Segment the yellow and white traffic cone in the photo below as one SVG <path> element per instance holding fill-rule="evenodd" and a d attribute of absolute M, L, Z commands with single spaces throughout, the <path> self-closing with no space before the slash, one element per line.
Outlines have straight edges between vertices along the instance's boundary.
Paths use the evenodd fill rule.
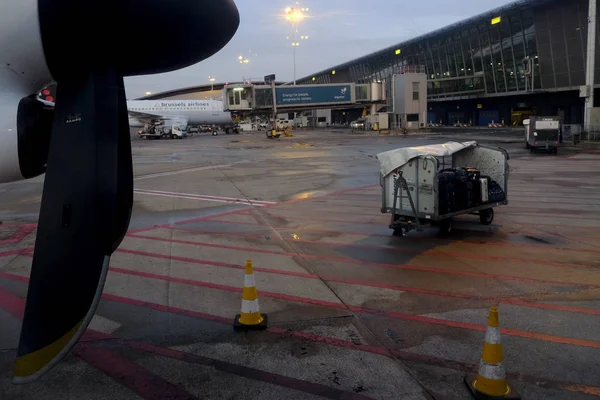
<path fill-rule="evenodd" d="M 520 395 L 512 388 L 507 383 L 505 371 L 503 363 L 503 352 L 499 325 L 498 308 L 494 306 L 490 310 L 482 355 L 477 376 L 469 376 L 465 377 L 465 381 L 475 399 L 521 399 Z"/>
<path fill-rule="evenodd" d="M 234 330 L 262 330 L 267 328 L 267 315 L 260 313 L 258 298 L 253 272 L 252 264 L 252 260 L 246 260 L 244 285 L 242 293 L 242 299 L 241 314 L 236 315 L 234 322 Z"/>

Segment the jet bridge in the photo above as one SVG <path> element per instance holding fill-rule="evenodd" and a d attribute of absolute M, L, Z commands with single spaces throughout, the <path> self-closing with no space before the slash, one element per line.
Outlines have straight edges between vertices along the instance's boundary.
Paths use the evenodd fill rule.
<path fill-rule="evenodd" d="M 273 109 L 273 99 L 275 96 L 276 108 L 281 111 L 299 111 L 320 108 L 334 108 L 342 106 L 350 106 L 360 103 L 370 103 L 370 85 L 360 85 L 353 83 L 341 83 L 339 84 L 326 84 L 283 86 L 274 86 L 246 84 L 227 86 L 223 89 L 224 111 L 244 111 L 249 112 Z"/>

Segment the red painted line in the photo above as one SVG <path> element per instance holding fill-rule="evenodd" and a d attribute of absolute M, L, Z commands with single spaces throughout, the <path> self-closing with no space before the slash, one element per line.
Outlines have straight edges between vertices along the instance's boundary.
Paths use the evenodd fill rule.
<path fill-rule="evenodd" d="M 0 257 L 7 257 L 15 255 L 19 255 L 25 252 L 28 249 L 15 249 L 17 250 L 13 250 L 2 252 L 0 252 Z"/>
<path fill-rule="evenodd" d="M 540 303 L 518 300 L 479 297 L 460 294 L 456 293 L 409 287 L 367 282 L 330 277 L 320 277 L 323 281 L 342 283 L 358 286 L 364 286 L 437 296 L 459 298 L 467 300 L 484 301 L 495 301 L 504 304 L 508 304 L 534 308 L 573 312 L 581 313 L 591 315 L 600 315 L 600 310 Z M 194 286 L 241 293 L 243 288 L 219 284 L 156 274 L 120 268 L 110 267 L 110 271 L 135 276 L 164 281 L 179 283 Z M 308 298 L 277 293 L 260 290 L 260 296 L 282 300 L 348 310 L 348 307 L 341 303 L 331 302 Z"/>
<path fill-rule="evenodd" d="M 290 230 L 296 232 L 307 231 L 329 233 L 333 233 L 365 235 L 376 236 L 389 238 L 393 235 L 389 234 L 367 233 L 359 231 L 345 231 L 316 228 L 302 226 L 294 227 L 270 225 L 270 227 L 276 228 L 278 230 Z M 532 232 L 517 230 L 510 230 L 498 229 L 495 231 L 491 229 L 484 229 L 480 230 L 476 229 L 467 229 L 461 227 L 459 232 L 476 234 L 487 233 L 503 232 L 507 234 L 524 235 L 528 235 L 535 236 L 543 233 L 544 236 L 563 237 L 549 232 L 542 231 Z M 218 223 L 244 225 L 266 227 L 258 222 L 245 222 L 211 219 L 209 223 Z M 413 240 L 419 240 L 419 237 L 407 236 L 403 238 L 407 238 Z M 354 224 L 351 222 L 345 221 L 346 224 Z M 520 224 L 513 222 L 509 222 L 518 225 Z M 377 226 L 382 227 L 382 225 L 377 224 Z M 450 241 L 453 239 L 445 239 Z"/>
<path fill-rule="evenodd" d="M 73 353 L 90 365 L 136 393 L 146 400 L 162 400 L 166 399 L 181 400 L 193 400 L 197 398 L 149 371 L 137 364 L 132 362 L 109 350 L 101 350 L 80 342 L 73 348 Z M 22 320 L 25 310 L 25 300 L 0 287 L 0 308 L 8 312 L 17 319 Z M 106 338 L 108 335 L 88 329 L 87 338 Z M 22 277 L 17 277 L 20 282 Z"/>
<path fill-rule="evenodd" d="M 581 220 L 600 221 L 600 218 L 577 215 L 568 214 L 565 212 L 574 211 L 580 214 L 581 211 L 569 209 L 554 209 L 546 208 L 540 204 L 540 208 L 523 207 L 515 206 L 513 201 L 506 210 L 508 211 L 504 215 L 510 216 L 511 215 L 526 216 L 534 218 L 544 218 L 572 220 Z M 544 224 L 546 223 L 538 224 L 536 221 L 536 225 L 556 226 L 558 224 Z M 600 229 L 600 226 L 595 227 L 583 226 L 583 228 Z M 519 212 L 521 211 L 514 212 L 511 210 L 519 210 L 532 211 L 530 212 Z M 564 226 L 581 227 L 577 225 L 562 225 Z M 579 205 L 580 208 L 585 208 L 585 205 Z"/>
<path fill-rule="evenodd" d="M 478 331 L 485 331 L 488 326 L 448 320 L 438 319 L 430 317 L 400 313 L 369 309 L 363 307 L 351 306 L 346 306 L 352 311 L 377 315 L 414 322 L 446 326 L 455 328 Z M 513 329 L 501 328 L 501 333 L 512 336 L 545 341 L 562 344 L 574 345 L 582 347 L 600 348 L 600 342 L 573 338 L 569 338 L 546 334 Z M 166 306 L 153 303 L 110 295 L 102 295 L 106 300 L 110 300 L 157 310 L 175 314 L 204 319 L 207 314 L 192 311 L 170 306 Z M 225 321 L 224 323 L 231 324 L 231 320 L 218 316 L 209 316 L 210 320 L 214 322 Z"/>
<path fill-rule="evenodd" d="M 119 252 L 154 258 L 158 258 L 170 260 L 209 265 L 219 267 L 239 269 L 244 270 L 245 266 L 240 265 L 190 258 L 170 255 L 165 255 L 154 253 L 150 253 L 120 248 L 116 250 Z M 266 268 L 254 267 L 253 270 L 258 271 L 286 275 L 308 278 L 317 279 L 318 277 L 312 274 L 270 269 Z"/>
<path fill-rule="evenodd" d="M 154 400 L 190 400 L 198 399 L 179 387 L 150 372 L 144 368 L 108 349 L 80 341 L 73 349 L 73 353 L 93 367 L 97 369 L 145 399 Z M 183 361 L 208 366 L 224 372 L 255 380 L 266 382 L 291 389 L 334 399 L 369 399 L 369 397 L 363 396 L 322 385 L 231 363 L 200 356 L 172 349 L 160 347 L 147 343 L 125 340 L 117 340 L 132 348 Z M 25 301 L 0 287 L 0 307 L 11 313 L 18 319 L 22 318 L 25 307 Z M 86 340 L 102 340 L 114 338 L 110 335 L 87 329 L 86 334 Z M 227 319 L 193 312 L 190 316 L 222 323 L 232 323 Z M 147 307 L 149 303 L 133 301 L 115 296 L 106 295 L 102 297 L 108 300 L 132 303 L 138 306 Z"/>
<path fill-rule="evenodd" d="M 210 220 L 214 218 L 218 218 L 231 215 L 239 214 L 248 210 L 244 207 L 243 209 L 230 211 L 222 213 L 200 217 L 178 221 L 174 223 L 175 225 L 184 224 L 201 221 L 208 220 Z"/>
<path fill-rule="evenodd" d="M 312 394 L 322 397 L 332 399 L 372 399 L 366 396 L 341 390 L 324 385 L 294 378 L 249 367 L 246 367 L 228 362 L 214 359 L 173 349 L 160 347 L 147 343 L 143 343 L 126 340 L 121 340 L 120 342 L 133 348 L 139 350 L 169 358 L 190 363 L 211 367 L 223 372 L 288 388 L 294 390 Z"/>
<path fill-rule="evenodd" d="M 214 244 L 202 242 L 140 235 L 128 235 L 131 237 L 141 239 L 205 247 L 231 250 L 247 252 L 298 257 L 328 261 L 333 261 L 364 265 L 372 265 L 377 266 L 390 264 L 373 263 L 373 262 L 357 260 L 345 257 L 338 257 L 322 256 L 292 252 L 279 251 L 219 244 Z M 574 268 L 595 268 L 600 267 L 600 265 L 592 265 L 558 262 L 536 260 L 497 256 L 487 256 L 435 250 L 418 251 L 410 249 L 398 249 L 390 248 L 389 252 L 395 252 L 422 255 L 445 256 L 468 259 L 510 262 L 545 265 Z M 384 248 L 379 248 L 375 247 L 375 250 L 384 250 Z M 361 248 L 370 248 L 372 247 L 361 246 Z"/>
<path fill-rule="evenodd" d="M 165 228 L 168 229 L 181 231 L 192 232 L 198 234 L 200 234 L 230 236 L 249 238 L 254 238 L 258 239 L 260 238 L 264 238 L 265 234 L 255 233 L 256 234 L 250 233 L 231 232 L 225 231 L 217 231 L 202 229 L 197 229 L 181 227 L 172 225 Z M 271 238 L 271 240 L 276 241 L 281 241 L 277 238 Z"/>
<path fill-rule="evenodd" d="M 526 248 L 546 250 L 554 250 L 600 254 L 600 250 L 567 248 L 550 245 L 541 245 L 508 243 L 480 240 L 455 240 L 447 238 L 436 237 L 410 236 L 404 236 L 401 240 L 422 241 L 433 241 L 460 244 L 472 244 L 499 247 L 505 247 Z M 233 236 L 259 239 L 264 238 L 265 234 L 260 234 L 242 233 L 226 231 L 216 231 L 200 229 L 177 227 L 171 225 L 165 228 L 211 235 Z M 345 247 L 368 248 L 376 250 L 380 249 L 397 250 L 401 250 L 391 247 L 373 245 L 365 245 L 326 241 L 315 241 L 303 239 L 297 239 L 289 238 L 289 241 L 311 244 L 320 244 L 341 247 Z M 324 232 L 364 236 L 372 236 L 391 239 L 392 235 L 374 234 L 364 232 L 326 231 Z M 271 237 L 268 241 L 282 241 L 279 238 Z M 299 230 L 292 228 L 281 229 L 297 232 Z M 313 231 L 313 229 L 306 228 L 302 228 L 303 231 Z M 322 231 L 315 228 L 314 231 Z"/>
<path fill-rule="evenodd" d="M 418 354 L 400 350 L 393 349 L 389 350 L 384 347 L 352 342 L 330 337 L 321 336 L 305 332 L 291 331 L 281 328 L 273 327 L 268 329 L 269 332 L 281 335 L 286 335 L 308 341 L 327 344 L 332 346 L 371 353 L 416 363 L 437 366 L 467 372 L 476 372 L 479 365 L 441 358 L 424 354 Z M 574 392 L 579 392 L 594 395 L 600 395 L 600 387 L 578 384 L 562 381 L 551 380 L 517 372 L 506 371 L 508 378 L 530 383 L 543 388 L 563 390 Z"/>
<path fill-rule="evenodd" d="M 367 352 L 390 357 L 392 355 L 389 350 L 384 347 L 379 346 L 375 346 L 347 341 L 341 339 L 313 334 L 311 333 L 296 331 L 291 331 L 287 329 L 275 327 L 269 327 L 268 331 L 275 334 L 283 335 L 308 340 L 314 342 L 323 343 L 337 347 L 338 347 Z"/>
<path fill-rule="evenodd" d="M 559 281 L 552 281 L 533 278 L 511 276 L 505 275 L 480 273 L 450 270 L 410 265 L 381 264 L 365 262 L 357 260 L 348 261 L 344 258 L 344 262 L 354 264 L 406 270 L 412 270 L 453 275 L 478 277 L 490 279 L 497 279 L 512 280 L 526 282 L 545 283 L 549 284 L 589 288 L 599 288 L 600 285 L 572 283 L 566 283 Z M 135 251 L 126 249 L 118 249 L 117 251 L 122 252 L 150 257 L 187 262 L 239 269 L 244 269 L 244 267 L 233 264 L 228 264 L 212 261 L 173 256 Z M 254 270 L 259 271 L 286 275 L 299 276 L 314 279 L 319 279 L 316 275 L 277 270 L 255 267 Z"/>
<path fill-rule="evenodd" d="M 3 272 L 0 272 L 0 278 L 3 278 L 11 280 L 20 282 L 27 283 L 29 282 L 29 278 L 24 276 L 17 275 Z"/>
<path fill-rule="evenodd" d="M 2 309 L 17 319 L 22 319 L 25 309 L 25 301 L 21 298 L 17 296 L 5 289 L 0 286 L 0 309 Z M 8 279 L 12 279 L 12 276 L 10 277 L 0 275 L 0 276 Z"/>
<path fill-rule="evenodd" d="M 287 215 L 272 215 L 273 217 L 280 218 L 284 218 L 289 220 L 312 221 L 319 223 L 339 223 L 355 225 L 373 225 L 381 227 L 389 225 L 389 218 L 388 214 L 378 214 L 381 215 L 385 215 L 386 222 L 364 222 L 351 220 L 345 219 L 347 220 L 303 217 L 299 217 Z M 528 225 L 545 226 L 554 228 L 559 227 L 582 229 L 600 229 L 600 227 L 591 227 L 571 225 L 561 224 L 549 224 L 533 222 Z M 256 225 L 253 223 L 241 222 L 235 221 L 222 221 L 225 222 L 239 224 Z M 517 222 L 509 220 L 508 223 L 519 225 L 525 225 L 521 222 Z M 508 218 L 514 215 L 519 215 L 514 213 L 508 213 L 502 216 Z M 216 216 L 214 218 L 208 218 L 212 223 L 220 220 L 215 218 L 221 218 Z M 461 229 L 461 231 L 481 232 L 481 231 L 469 229 Z M 536 217 L 529 214 L 522 214 L 531 217 Z M 540 218 L 544 218 L 548 219 L 549 217 L 540 216 Z M 534 236 L 536 233 L 532 233 Z M 375 219 L 375 214 L 373 216 Z"/>
<path fill-rule="evenodd" d="M 362 225 L 381 225 L 384 223 L 356 221 L 355 220 L 349 221 L 348 219 L 342 220 L 338 219 L 316 218 L 311 217 L 291 216 L 288 214 L 283 215 L 279 214 L 275 214 L 274 217 L 290 219 L 291 220 L 300 220 L 335 223 L 342 223 Z M 535 222 L 535 225 L 544 226 L 549 226 L 554 227 L 559 226 L 582 229 L 600 229 L 600 226 L 596 227 L 583 226 L 577 225 L 557 224 L 541 223 Z M 513 212 L 509 210 L 501 217 L 520 216 L 527 216 L 533 218 L 549 218 L 544 214 L 536 215 L 534 214 Z M 388 218 L 387 214 L 377 213 L 374 212 L 372 216 L 374 218 L 384 215 Z M 570 217 L 557 216 L 554 214 L 551 218 L 574 219 Z M 311 213 L 319 213 L 319 211 L 311 211 Z M 328 210 L 321 213 L 329 214 Z M 271 209 L 276 212 L 280 210 L 275 209 Z M 582 217 L 580 219 L 586 219 L 588 218 Z"/>
<path fill-rule="evenodd" d="M 354 306 L 347 306 L 352 311 L 387 316 L 392 318 L 405 320 L 415 322 L 447 326 L 450 327 L 484 332 L 487 328 L 487 326 L 434 318 L 415 315 L 375 310 Z M 595 348 L 600 348 L 600 342 L 570 338 L 512 329 L 501 328 L 501 332 L 506 335 L 564 344 Z M 196 317 L 198 314 L 200 317 L 205 314 L 169 306 L 164 306 L 147 302 L 142 302 L 125 298 L 120 298 L 116 296 L 109 296 L 106 300 L 113 300 L 129 304 L 138 305 L 144 305 L 144 307 L 181 315 Z M 213 316 L 213 320 L 216 322 L 223 317 Z M 226 319 L 226 324 L 231 324 L 231 320 Z"/>
<path fill-rule="evenodd" d="M 393 312 L 385 312 L 353 306 L 348 307 L 353 311 L 381 315 L 404 320 L 415 322 L 439 325 L 469 330 L 486 332 L 487 326 L 483 325 L 440 319 L 429 317 Z M 556 343 L 580 346 L 600 349 L 600 342 L 545 334 L 541 333 L 525 331 L 513 329 L 501 328 L 500 330 L 502 334 L 530 339 L 534 339 Z"/>
<path fill-rule="evenodd" d="M 179 283 L 197 287 L 201 287 L 233 292 L 242 292 L 242 287 L 236 287 L 225 285 L 206 282 L 175 277 L 155 274 L 119 268 L 111 267 L 110 271 L 129 275 L 164 281 Z M 325 301 L 289 295 L 259 290 L 259 296 L 264 297 L 278 299 L 282 300 L 322 306 L 347 310 L 347 308 L 344 304 Z"/>
<path fill-rule="evenodd" d="M 295 212 L 306 215 L 308 214 L 317 213 L 342 215 L 346 215 L 350 214 L 358 216 L 365 216 L 370 217 L 377 216 L 381 216 L 380 207 L 372 207 L 373 212 L 369 213 L 363 213 L 351 211 L 322 210 L 323 204 L 307 204 L 307 207 L 300 208 L 298 207 L 287 208 L 281 207 L 271 208 L 271 210 L 284 212 L 288 213 L 291 212 Z M 368 207 L 362 206 L 332 206 L 336 209 L 345 208 L 355 208 L 364 210 Z M 239 214 L 245 215 L 250 214 L 249 210 L 244 210 L 244 212 Z M 292 220 L 296 217 L 291 216 Z"/>
<path fill-rule="evenodd" d="M 382 222 L 363 222 L 345 219 L 346 220 L 335 219 L 317 218 L 294 216 L 287 215 L 271 215 L 271 216 L 280 218 L 284 218 L 292 220 L 301 220 L 321 222 L 341 223 L 361 225 L 376 225 L 381 227 L 383 225 L 387 227 L 388 223 Z M 384 214 L 380 213 L 374 213 L 372 217 L 380 217 L 384 215 L 386 220 L 390 218 L 386 215 L 388 214 Z M 311 211 L 311 214 L 316 212 Z M 279 210 L 272 210 L 276 212 Z M 212 217 L 210 221 L 214 220 Z M 232 223 L 238 223 L 237 221 Z"/>
<path fill-rule="evenodd" d="M 176 314 L 218 323 L 227 324 L 233 324 L 233 319 L 194 311 L 177 308 L 139 300 L 108 294 L 103 294 L 102 298 L 106 300 L 155 310 L 168 313 Z"/>
<path fill-rule="evenodd" d="M 139 395 L 143 398 L 149 400 L 162 400 L 166 399 L 175 400 L 194 400 L 199 398 L 194 396 L 183 389 L 152 373 L 138 364 L 127 359 L 110 350 L 86 344 L 78 344 L 73 350 L 74 354 L 95 368 L 111 378 Z"/>
<path fill-rule="evenodd" d="M 21 225 L 21 229 L 15 233 L 12 237 L 9 238 L 4 240 L 0 240 L 0 244 L 15 244 L 21 242 L 24 238 L 30 234 L 36 229 L 37 225 L 38 224 L 23 224 L 25 225 Z"/>
<path fill-rule="evenodd" d="M 600 199 L 600 197 L 588 197 L 588 195 L 594 195 L 598 192 L 596 192 L 591 189 L 589 193 L 581 192 L 565 191 L 559 192 L 554 189 L 553 188 L 552 193 L 553 196 L 557 196 L 561 198 L 572 199 Z M 540 197 L 540 190 L 525 190 L 515 189 L 513 185 L 508 196 L 515 197 L 515 193 L 524 195 L 528 197 L 531 195 Z M 582 195 L 585 197 L 580 197 L 577 195 Z M 576 197 L 571 195 L 576 194 Z"/>
<path fill-rule="evenodd" d="M 170 226 L 169 224 L 165 224 L 161 225 L 156 225 L 148 227 L 143 228 L 139 228 L 130 230 L 128 230 L 127 234 L 133 234 L 138 233 L 151 231 L 156 230 L 162 228 L 166 228 Z"/>
<path fill-rule="evenodd" d="M 510 199 L 510 204 L 521 203 L 532 203 L 538 205 L 552 205 L 550 204 L 576 206 L 576 208 L 581 208 L 581 206 L 594 206 L 600 204 L 600 198 L 578 198 L 581 200 L 587 200 L 591 203 L 578 202 L 580 203 L 565 202 L 553 201 L 547 201 L 541 200 L 537 197 L 533 195 L 522 196 L 516 196 L 512 195 Z M 560 197 L 565 200 L 576 199 L 574 198 L 570 198 Z M 545 196 L 538 196 L 541 197 L 547 197 Z"/>
<path fill-rule="evenodd" d="M 500 303 L 535 308 L 579 313 L 593 315 L 600 315 L 600 310 L 585 308 L 557 305 L 514 299 L 489 298 L 465 295 L 458 293 L 440 291 L 410 287 L 393 285 L 331 277 L 320 277 L 323 281 L 342 283 L 358 286 L 374 287 L 393 290 L 445 297 L 462 298 L 460 299 L 479 301 L 495 301 Z M 177 278 L 136 271 L 113 267 L 109 270 L 119 273 L 170 281 L 196 286 L 225 290 L 241 292 L 240 288 L 223 285 Z M 260 291 L 261 295 L 268 297 L 290 301 L 303 301 L 300 297 L 285 295 L 274 293 Z M 27 283 L 29 278 L 16 275 L 8 274 L 0 272 L 0 278 L 15 280 Z M 343 309 L 348 309 L 341 304 L 313 300 L 314 305 L 333 306 Z M 111 295 L 103 295 L 103 297 L 109 299 L 106 297 Z M 2 299 L 0 299 L 0 304 L 3 304 Z"/>
<path fill-rule="evenodd" d="M 579 307 L 565 306 L 552 304 L 533 302 L 523 300 L 513 299 L 515 300 L 508 299 L 500 301 L 502 302 L 500 303 L 520 306 L 531 307 L 542 309 L 548 309 L 561 311 L 581 313 L 592 315 L 600 315 L 600 309 L 581 308 Z"/>

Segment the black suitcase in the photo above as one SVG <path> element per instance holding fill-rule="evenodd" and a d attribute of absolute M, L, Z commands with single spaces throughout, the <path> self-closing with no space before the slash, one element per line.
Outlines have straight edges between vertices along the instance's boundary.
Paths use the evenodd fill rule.
<path fill-rule="evenodd" d="M 492 181 L 488 188 L 488 201 L 491 202 L 502 202 L 506 200 L 506 195 L 505 193 L 498 183 L 494 181 Z"/>

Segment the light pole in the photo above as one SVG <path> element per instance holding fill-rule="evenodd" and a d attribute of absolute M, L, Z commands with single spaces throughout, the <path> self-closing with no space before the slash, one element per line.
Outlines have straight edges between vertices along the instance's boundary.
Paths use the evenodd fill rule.
<path fill-rule="evenodd" d="M 296 24 L 304 18 L 304 12 L 309 10 L 306 8 L 297 9 L 295 8 L 289 7 L 285 9 L 286 18 L 292 22 L 292 38 L 293 60 L 293 84 L 296 85 L 296 49 L 299 45 L 299 42 L 297 42 L 297 33 Z"/>
<path fill-rule="evenodd" d="M 215 90 L 214 89 L 213 84 L 214 86 L 215 78 L 211 76 L 209 76 L 209 80 L 211 83 L 211 91 Z"/>
<path fill-rule="evenodd" d="M 588 31 L 586 65 L 586 96 L 584 123 L 584 128 L 589 136 L 589 132 L 592 128 L 592 113 L 594 106 L 594 92 L 595 70 L 595 54 L 596 32 L 596 9 L 597 7 L 596 0 L 589 0 L 588 19 Z"/>

